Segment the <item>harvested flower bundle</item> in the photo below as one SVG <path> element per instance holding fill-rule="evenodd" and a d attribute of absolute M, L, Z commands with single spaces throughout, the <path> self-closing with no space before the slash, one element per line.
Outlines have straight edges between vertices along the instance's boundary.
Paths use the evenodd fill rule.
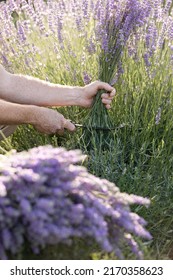
<path fill-rule="evenodd" d="M 131 34 L 139 27 L 143 25 L 149 13 L 150 7 L 147 3 L 147 1 L 131 0 L 118 0 L 114 1 L 110 0 L 104 1 L 101 0 L 96 3 L 98 8 L 95 17 L 95 44 L 99 50 L 98 69 L 99 67 L 98 75 L 98 79 L 113 85 L 115 84 L 117 77 L 117 73 L 124 47 Z M 113 138 L 112 128 L 113 130 L 113 124 L 107 110 L 101 102 L 101 97 L 102 91 L 99 91 L 95 99 L 92 110 L 89 113 L 85 121 L 83 137 L 86 145 L 89 149 L 95 145 L 101 149 L 108 148 Z"/>

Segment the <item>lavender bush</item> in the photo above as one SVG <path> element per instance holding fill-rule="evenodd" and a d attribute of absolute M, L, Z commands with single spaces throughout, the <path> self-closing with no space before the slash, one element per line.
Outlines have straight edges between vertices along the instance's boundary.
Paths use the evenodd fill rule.
<path fill-rule="evenodd" d="M 142 254 L 133 236 L 134 235 L 144 238 L 150 239 L 151 237 L 145 228 L 146 222 L 136 214 L 130 211 L 130 205 L 136 203 L 142 205 L 149 205 L 149 200 L 138 196 L 121 193 L 115 185 L 106 180 L 102 180 L 88 173 L 84 167 L 75 165 L 80 161 L 84 160 L 84 156 L 77 150 L 66 151 L 64 148 L 53 148 L 49 146 L 33 148 L 28 152 L 24 152 L 18 153 L 14 152 L 10 155 L 0 157 L 0 259 L 6 259 L 9 251 L 13 255 L 18 253 L 21 249 L 25 242 L 28 242 L 34 253 L 37 253 L 47 245 L 63 243 L 70 245 L 74 237 L 84 238 L 85 240 L 92 239 L 96 241 L 105 252 L 114 252 L 119 258 L 123 258 L 122 246 L 125 242 L 138 258 L 142 258 Z"/>

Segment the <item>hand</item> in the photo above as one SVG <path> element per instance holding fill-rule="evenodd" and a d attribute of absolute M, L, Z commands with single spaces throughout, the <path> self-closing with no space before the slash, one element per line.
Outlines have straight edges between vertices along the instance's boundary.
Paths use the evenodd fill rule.
<path fill-rule="evenodd" d="M 35 122 L 31 123 L 39 132 L 47 134 L 56 134 L 63 135 L 64 131 L 64 129 L 66 129 L 72 132 L 75 131 L 75 127 L 69 120 L 65 119 L 63 115 L 54 110 L 46 108 L 34 106 L 36 107 L 34 121 Z"/>
<path fill-rule="evenodd" d="M 96 81 L 94 82 L 93 82 L 83 88 L 83 95 L 81 95 L 81 106 L 84 107 L 89 108 L 92 106 L 94 97 L 97 93 L 99 89 L 100 91 L 102 88 L 106 92 L 101 95 L 102 103 L 106 105 L 104 106 L 108 109 L 112 108 L 111 107 L 111 103 L 115 95 L 116 91 L 116 90 L 107 83 L 105 83 L 100 81 Z"/>

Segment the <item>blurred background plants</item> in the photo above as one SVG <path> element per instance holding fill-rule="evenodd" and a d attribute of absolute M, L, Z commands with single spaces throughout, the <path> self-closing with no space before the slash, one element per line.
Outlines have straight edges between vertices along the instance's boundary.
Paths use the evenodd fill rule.
<path fill-rule="evenodd" d="M 62 137 L 40 135 L 30 126 L 19 127 L 13 136 L 7 140 L 1 142 L 1 151 L 13 148 L 20 151 L 41 145 L 50 144 L 54 146 L 63 146 L 69 149 L 79 148 L 88 155 L 88 160 L 85 164 L 91 173 L 115 183 L 123 191 L 149 197 L 152 203 L 148 210 L 140 206 L 134 207 L 134 211 L 144 217 L 149 223 L 147 228 L 153 236 L 153 242 L 143 243 L 145 250 L 145 258 L 166 259 L 172 257 L 173 207 L 173 178 L 172 174 L 173 162 L 173 148 L 172 144 L 173 134 L 173 81 L 172 77 L 173 61 L 173 26 L 172 1 L 166 0 L 149 0 L 147 2 L 149 17 L 143 26 L 138 28 L 128 41 L 121 58 L 114 82 L 117 94 L 109 114 L 113 125 L 115 129 L 113 139 L 106 151 L 102 151 L 95 142 L 91 151 L 87 151 L 83 137 L 82 127 L 78 127 L 76 133 L 72 135 L 66 134 Z M 22 0 L 16 1 L 11 0 L 0 4 L 0 61 L 9 72 L 31 75 L 56 83 L 71 85 L 84 85 L 98 78 L 98 45 L 95 50 L 95 37 L 93 32 L 95 24 L 95 12 L 100 13 L 104 1 L 100 0 L 76 1 L 78 0 L 62 1 Z M 58 109 L 67 117 L 76 123 L 83 123 L 89 111 L 76 107 Z"/>

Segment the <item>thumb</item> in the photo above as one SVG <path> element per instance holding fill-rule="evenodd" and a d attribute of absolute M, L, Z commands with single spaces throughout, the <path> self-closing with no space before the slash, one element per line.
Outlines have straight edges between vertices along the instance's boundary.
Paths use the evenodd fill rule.
<path fill-rule="evenodd" d="M 64 128 L 65 128 L 72 132 L 76 130 L 76 128 L 74 124 L 70 122 L 70 120 L 65 119 L 64 124 Z"/>

